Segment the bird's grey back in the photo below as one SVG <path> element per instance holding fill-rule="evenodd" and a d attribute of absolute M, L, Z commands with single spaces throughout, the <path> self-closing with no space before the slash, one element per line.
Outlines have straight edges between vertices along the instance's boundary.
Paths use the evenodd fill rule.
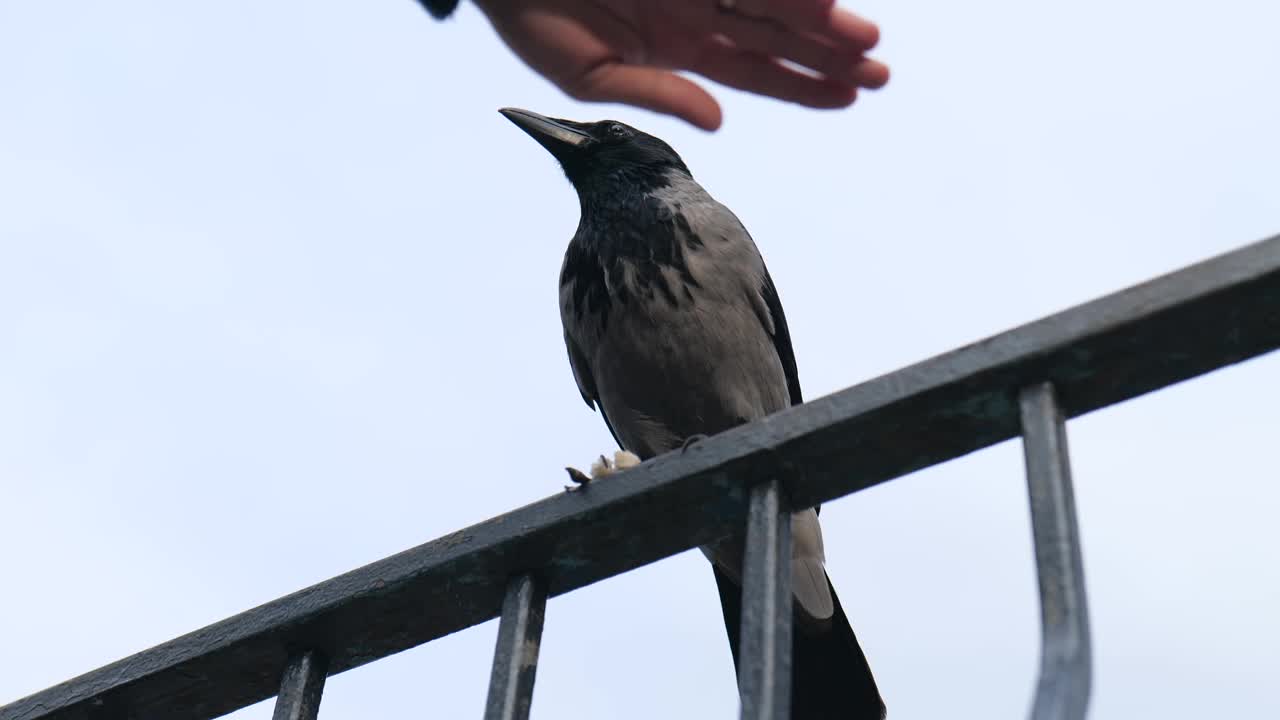
<path fill-rule="evenodd" d="M 681 171 L 670 172 L 667 186 L 649 192 L 651 217 L 636 218 L 634 208 L 618 208 L 632 214 L 624 220 L 629 230 L 652 233 L 654 243 L 637 243 L 630 253 L 587 248 L 610 223 L 606 218 L 589 218 L 585 205 L 583 223 L 566 256 L 561 289 L 561 312 L 574 371 L 585 398 L 598 402 L 620 444 L 644 458 L 672 449 L 694 434 L 713 434 L 789 406 L 787 377 L 774 342 L 775 323 L 763 293 L 767 275 L 761 255 L 739 219 Z M 600 272 L 569 272 L 574 253 L 585 253 L 572 262 L 599 262 Z M 674 242 L 674 250 L 662 257 L 647 249 L 666 241 Z M 588 283 L 604 284 L 601 288 L 585 288 Z"/>

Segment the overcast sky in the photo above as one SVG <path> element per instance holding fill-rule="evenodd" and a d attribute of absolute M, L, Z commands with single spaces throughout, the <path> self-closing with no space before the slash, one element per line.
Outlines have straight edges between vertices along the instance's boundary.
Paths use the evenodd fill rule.
<path fill-rule="evenodd" d="M 437 25 L 411 0 L 181 3 L 147 0 L 31 2 L 0 0 L 0 704 L 290 592 L 561 490 L 564 468 L 612 447 L 607 429 L 579 398 L 564 354 L 556 300 L 558 263 L 577 221 L 577 199 L 549 155 L 495 112 L 508 104 L 576 119 L 618 118 L 669 140 L 705 186 L 744 220 L 766 256 L 788 313 L 805 394 L 819 396 L 1280 231 L 1277 5 L 1257 2 L 1077 2 L 1052 7 L 1002 0 L 861 3 L 853 8 L 880 22 L 894 81 L 845 112 L 814 112 L 719 89 L 727 120 L 716 135 L 628 107 L 578 105 L 532 74 L 502 47 L 473 6 Z M 1266 357 L 1071 422 L 1069 427 L 1095 638 L 1094 718 L 1278 718 L 1280 570 L 1276 457 L 1280 356 Z M 1020 444 L 1011 442 L 841 500 L 823 510 L 830 570 L 895 718 L 1016 718 L 1026 713 L 1037 667 L 1039 624 Z M 534 699 L 535 718 L 734 718 L 738 700 L 713 580 L 696 550 L 551 601 Z M 330 679 L 322 718 L 478 717 L 484 700 L 495 621 Z M 269 702 L 235 717 L 268 719 Z"/>

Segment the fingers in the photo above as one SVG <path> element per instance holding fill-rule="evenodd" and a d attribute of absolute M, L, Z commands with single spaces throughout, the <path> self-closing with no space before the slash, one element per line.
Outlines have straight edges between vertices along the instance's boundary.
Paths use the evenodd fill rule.
<path fill-rule="evenodd" d="M 888 82 L 891 74 L 888 66 L 875 60 L 863 59 L 859 66 L 855 71 L 856 82 L 861 87 L 872 89 L 878 89 L 884 87 Z"/>
<path fill-rule="evenodd" d="M 721 109 L 715 99 L 696 83 L 667 70 L 651 67 L 608 62 L 599 65 L 588 71 L 573 87 L 564 89 L 573 97 L 580 100 L 600 102 L 620 102 L 679 117 L 702 129 L 710 131 L 718 128 L 722 122 Z"/>
<path fill-rule="evenodd" d="M 753 18 L 738 14 L 726 14 L 719 19 L 720 31 L 739 48 L 756 53 L 788 60 L 837 81 L 869 88 L 879 88 L 888 81 L 888 68 L 878 62 L 864 58 L 862 46 L 843 47 L 826 37 L 813 33 L 793 31 L 775 21 Z"/>
<path fill-rule="evenodd" d="M 874 47 L 879 42 L 879 29 L 875 24 L 835 5 L 834 0 L 732 0 L 731 10 L 720 15 L 737 15 L 751 18 L 772 20 L 792 30 L 813 32 L 829 38 L 840 48 L 858 52 L 864 52 Z"/>
<path fill-rule="evenodd" d="M 819 27 L 806 28 L 824 35 L 838 44 L 861 48 L 864 52 L 873 48 L 878 44 L 880 37 L 879 28 L 875 24 L 847 11 L 837 7 Z"/>
<path fill-rule="evenodd" d="M 858 88 L 881 88 L 889 79 L 888 67 L 864 55 L 880 40 L 877 26 L 839 8 L 830 0 L 667 0 L 637 6 L 647 13 L 618 33 L 603 33 L 614 25 L 590 26 L 592 46 L 574 64 L 579 69 L 571 79 L 559 73 L 550 75 L 570 96 L 587 101 L 625 103 L 681 118 L 700 128 L 715 131 L 723 120 L 718 103 L 704 88 L 677 73 L 686 69 L 731 87 L 816 108 L 840 108 L 854 103 Z M 615 21 L 626 16 L 616 13 L 609 15 Z"/>
<path fill-rule="evenodd" d="M 720 6 L 741 14 L 758 18 L 767 18 L 779 21 L 788 27 L 800 29 L 817 29 L 825 24 L 835 4 L 835 0 L 732 0 L 728 3 L 722 2 Z"/>
<path fill-rule="evenodd" d="M 692 69 L 710 79 L 735 88 L 816 108 L 837 108 L 849 106 L 856 98 L 856 88 L 852 84 L 831 79 L 818 78 L 792 69 L 766 55 L 736 47 L 722 40 L 711 40 L 703 50 Z"/>

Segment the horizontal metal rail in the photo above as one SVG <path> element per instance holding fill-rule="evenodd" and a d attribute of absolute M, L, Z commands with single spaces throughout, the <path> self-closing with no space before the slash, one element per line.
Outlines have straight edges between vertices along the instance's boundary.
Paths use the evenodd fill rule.
<path fill-rule="evenodd" d="M 511 579 L 532 573 L 549 598 L 744 529 L 752 487 L 776 479 L 788 509 L 815 505 L 1020 435 L 1019 393 L 1024 387 L 1051 382 L 1063 417 L 1074 417 L 1280 347 L 1280 237 L 1263 241 L 735 429 L 573 493 L 563 493 L 373 563 L 139 653 L 0 708 L 0 720 L 91 717 L 110 707 L 130 716 L 188 720 L 212 718 L 277 694 L 282 672 L 298 647 L 322 653 L 329 674 L 339 673 L 498 616 Z"/>

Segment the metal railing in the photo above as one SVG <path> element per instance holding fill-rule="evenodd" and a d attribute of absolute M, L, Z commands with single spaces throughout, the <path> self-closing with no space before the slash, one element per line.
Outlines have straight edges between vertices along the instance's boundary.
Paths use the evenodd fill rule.
<path fill-rule="evenodd" d="M 740 682 L 743 718 L 785 718 L 788 712 L 791 617 L 789 513 L 1021 435 L 1024 445 L 1042 613 L 1041 670 L 1030 716 L 1037 719 L 1083 718 L 1090 689 L 1090 647 L 1084 583 L 1065 433 L 1065 420 L 1280 347 L 1280 235 L 746 425 L 591 485 L 582 492 L 562 493 L 344 574 L 1 707 L 0 720 L 139 718 L 198 720 L 215 717 L 276 695 L 275 720 L 315 718 L 325 678 L 501 615 L 485 718 L 511 720 L 528 717 L 546 599 L 738 532 L 746 531 Z"/>

